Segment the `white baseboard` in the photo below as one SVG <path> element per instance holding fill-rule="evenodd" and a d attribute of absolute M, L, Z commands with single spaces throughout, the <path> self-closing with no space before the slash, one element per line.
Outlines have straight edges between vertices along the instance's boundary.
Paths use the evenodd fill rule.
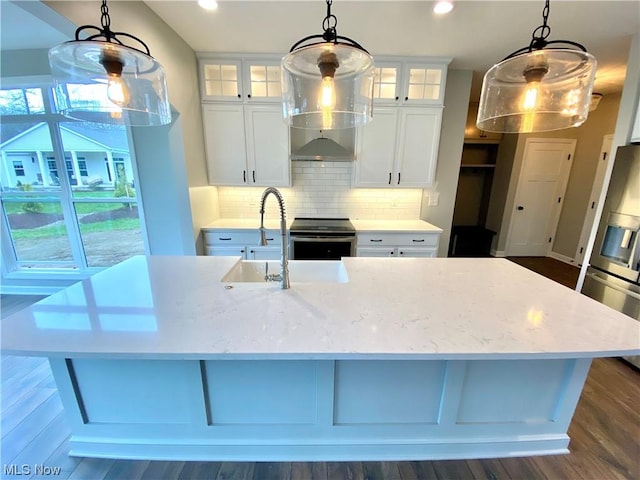
<path fill-rule="evenodd" d="M 491 248 L 490 253 L 493 257 L 499 258 L 503 258 L 506 257 L 506 251 L 499 251 L 492 249 Z"/>
<path fill-rule="evenodd" d="M 574 266 L 578 266 L 575 262 L 574 258 L 551 251 L 547 256 L 563 262 Z"/>

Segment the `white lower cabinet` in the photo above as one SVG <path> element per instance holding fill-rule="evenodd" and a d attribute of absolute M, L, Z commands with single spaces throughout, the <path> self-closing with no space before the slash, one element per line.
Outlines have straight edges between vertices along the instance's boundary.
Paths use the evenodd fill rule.
<path fill-rule="evenodd" d="M 210 256 L 238 256 L 248 260 L 279 260 L 281 257 L 281 236 L 279 231 L 271 230 L 267 230 L 268 246 L 260 246 L 260 235 L 258 230 L 219 230 L 203 230 L 204 234 L 206 249 L 206 254 Z"/>
<path fill-rule="evenodd" d="M 279 245 L 277 246 L 247 246 L 246 255 L 247 260 L 281 260 L 281 246 Z"/>
<path fill-rule="evenodd" d="M 364 257 L 436 257 L 440 234 L 438 233 L 424 233 L 422 232 L 408 233 L 370 232 L 357 235 L 357 256 Z"/>

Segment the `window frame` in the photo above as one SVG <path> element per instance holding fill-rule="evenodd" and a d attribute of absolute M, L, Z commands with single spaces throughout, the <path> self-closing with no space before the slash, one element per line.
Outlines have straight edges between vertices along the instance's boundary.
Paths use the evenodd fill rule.
<path fill-rule="evenodd" d="M 47 191 L 46 196 L 60 202 L 75 268 L 62 267 L 58 268 L 49 266 L 45 268 L 26 266 L 35 263 L 20 261 L 15 251 L 7 216 L 4 208 L 0 209 L 0 223 L 2 227 L 0 234 L 1 273 L 3 279 L 18 280 L 38 280 L 43 282 L 60 280 L 73 281 L 88 277 L 109 267 L 92 267 L 87 264 L 75 205 L 85 203 L 95 203 L 97 199 L 90 197 L 74 197 L 71 182 L 67 175 L 59 175 L 60 171 L 66 171 L 66 158 L 60 128 L 61 124 L 77 121 L 54 112 L 53 87 L 48 77 L 26 77 L 13 79 L 9 84 L 5 79 L 0 79 L 0 88 L 7 90 L 12 89 L 41 89 L 44 103 L 45 113 L 0 115 L 0 120 L 4 123 L 25 123 L 34 124 L 43 123 L 47 125 L 52 142 L 53 158 L 45 158 L 48 174 L 52 173 L 50 161 L 54 162 L 60 187 L 57 191 Z M 100 199 L 100 203 L 132 203 L 137 205 L 143 244 L 145 253 L 149 254 L 149 239 L 145 220 L 142 191 L 137 190 L 135 198 Z M 138 169 L 132 141 L 132 133 L 130 127 L 126 127 L 129 146 L 129 156 L 134 180 L 138 182 Z M 0 191 L 0 196 L 5 203 L 24 202 L 23 198 L 14 200 L 6 197 Z M 39 292 L 44 290 L 27 284 L 25 287 L 15 287 L 22 291 L 37 288 Z M 33 195 L 43 195 L 35 191 Z M 24 192 L 29 196 L 32 192 Z"/>

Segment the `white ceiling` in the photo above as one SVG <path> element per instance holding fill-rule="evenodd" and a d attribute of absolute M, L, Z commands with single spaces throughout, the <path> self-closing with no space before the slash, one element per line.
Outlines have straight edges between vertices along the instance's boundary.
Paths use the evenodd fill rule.
<path fill-rule="evenodd" d="M 432 12 L 434 1 L 388 1 L 334 0 L 331 11 L 338 18 L 337 33 L 354 39 L 375 55 L 409 55 L 452 57 L 451 68 L 475 70 L 473 98 L 478 99 L 482 77 L 489 68 L 513 51 L 529 45 L 534 28 L 542 24 L 543 0 L 527 1 L 501 1 L 457 0 L 453 12 L 439 17 Z M 196 51 L 286 53 L 293 43 L 305 36 L 322 33 L 322 21 L 326 12 L 326 4 L 324 0 L 261 1 L 219 0 L 219 8 L 211 13 L 202 9 L 194 1 L 166 1 L 146 0 L 146 4 L 168 24 Z M 548 24 L 551 28 L 550 40 L 572 40 L 583 44 L 597 59 L 600 65 L 597 73 L 596 90 L 606 93 L 621 90 L 624 79 L 630 37 L 640 30 L 640 1 L 601 1 L 551 0 Z"/>
<path fill-rule="evenodd" d="M 48 48 L 73 38 L 75 30 L 75 26 L 39 1 L 18 1 L 0 0 L 0 49 L 5 50 L 34 49 Z"/>
<path fill-rule="evenodd" d="M 533 29 L 542 23 L 543 0 L 496 1 L 456 0 L 454 11 L 441 18 L 432 13 L 433 1 L 391 1 L 335 0 L 331 11 L 338 18 L 337 33 L 355 39 L 374 55 L 401 55 L 442 56 L 452 58 L 451 68 L 474 70 L 474 84 L 472 98 L 477 100 L 482 76 L 487 69 L 513 51 L 529 44 Z M 322 21 L 326 12 L 326 2 L 321 0 L 272 1 L 219 0 L 219 8 L 212 12 L 201 9 L 195 0 L 146 0 L 145 4 L 158 15 L 197 52 L 286 53 L 294 42 L 305 36 L 322 33 Z M 551 0 L 548 24 L 551 28 L 550 40 L 572 40 L 583 44 L 597 59 L 599 64 L 595 89 L 605 94 L 621 90 L 623 84 L 630 37 L 640 31 L 640 0 Z M 22 48 L 46 48 L 73 38 L 73 30 L 60 18 L 44 15 L 41 10 L 48 8 L 40 2 L 0 0 L 0 45 L 3 50 Z"/>

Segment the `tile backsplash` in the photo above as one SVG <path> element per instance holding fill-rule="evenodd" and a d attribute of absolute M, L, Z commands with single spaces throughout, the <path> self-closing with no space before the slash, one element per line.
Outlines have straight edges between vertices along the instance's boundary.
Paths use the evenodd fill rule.
<path fill-rule="evenodd" d="M 422 189 L 371 189 L 351 188 L 351 181 L 353 162 L 296 161 L 292 163 L 292 187 L 284 187 L 278 188 L 283 195 L 288 218 L 301 217 L 345 217 L 353 219 L 419 219 L 422 199 Z M 259 215 L 259 203 L 264 187 L 218 187 L 218 197 L 220 216 L 226 218 L 250 218 Z M 274 198 L 267 198 L 264 217 L 274 219 L 278 218 L 277 203 Z"/>

